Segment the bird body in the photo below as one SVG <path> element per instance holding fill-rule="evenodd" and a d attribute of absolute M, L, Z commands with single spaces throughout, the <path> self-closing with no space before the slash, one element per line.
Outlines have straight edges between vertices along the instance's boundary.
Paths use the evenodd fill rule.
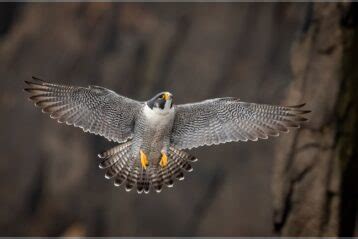
<path fill-rule="evenodd" d="M 164 185 L 172 188 L 175 178 L 179 180 L 184 179 L 184 173 L 192 171 L 191 163 L 198 159 L 183 150 L 203 146 L 231 142 L 266 139 L 270 136 L 278 136 L 280 132 L 288 132 L 288 128 L 296 128 L 307 119 L 302 116 L 310 111 L 300 109 L 304 104 L 292 106 L 280 106 L 242 102 L 237 98 L 231 97 L 211 99 L 200 102 L 180 105 L 174 105 L 172 93 L 163 92 L 156 95 L 150 100 L 143 102 L 136 101 L 120 95 L 111 90 L 99 86 L 79 87 L 49 83 L 34 77 L 32 81 L 24 81 L 30 86 L 24 90 L 30 93 L 30 99 L 46 113 L 59 122 L 79 127 L 84 131 L 99 135 L 118 143 L 118 145 L 98 155 L 101 160 L 99 167 L 106 170 L 105 178 L 114 179 L 114 186 L 124 185 L 127 192 L 136 187 L 138 193 L 148 193 L 152 187 L 156 192 L 160 192 Z"/>
<path fill-rule="evenodd" d="M 164 113 L 155 111 L 151 109 L 146 105 L 143 108 L 141 115 L 140 113 L 134 127 L 134 135 L 133 140 L 132 151 L 133 157 L 140 155 L 140 149 L 147 155 L 149 161 L 154 165 L 158 165 L 162 151 L 167 153 L 169 148 L 170 142 L 170 132 L 172 128 L 175 114 L 174 113 L 174 107 L 168 110 Z"/>

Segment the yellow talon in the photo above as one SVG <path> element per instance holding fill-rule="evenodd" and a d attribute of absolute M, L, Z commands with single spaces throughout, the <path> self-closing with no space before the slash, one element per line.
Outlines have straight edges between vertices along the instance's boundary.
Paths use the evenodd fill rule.
<path fill-rule="evenodd" d="M 149 162 L 146 155 L 145 154 L 141 149 L 140 151 L 140 156 L 141 164 L 144 169 L 146 169 L 149 164 Z"/>
<path fill-rule="evenodd" d="M 162 152 L 162 156 L 160 162 L 160 166 L 163 168 L 167 166 L 168 162 L 168 158 L 166 154 Z"/>

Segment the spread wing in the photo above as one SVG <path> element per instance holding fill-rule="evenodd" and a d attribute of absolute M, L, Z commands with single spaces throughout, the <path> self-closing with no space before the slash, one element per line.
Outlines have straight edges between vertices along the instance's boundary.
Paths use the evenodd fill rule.
<path fill-rule="evenodd" d="M 280 132 L 288 132 L 288 128 L 293 127 L 299 127 L 300 123 L 306 120 L 302 115 L 311 112 L 300 109 L 305 104 L 288 107 L 242 102 L 235 98 L 223 98 L 213 99 L 191 104 L 180 105 L 176 106 L 176 113 L 171 138 L 171 143 L 181 149 L 188 149 L 206 145 L 219 144 L 234 141 L 246 141 L 250 140 L 255 141 L 259 139 L 266 139 L 270 136 L 278 136 Z"/>
<path fill-rule="evenodd" d="M 49 113 L 51 118 L 57 119 L 58 122 L 82 128 L 84 131 L 103 136 L 109 140 L 117 142 L 123 142 L 132 137 L 134 120 L 141 107 L 141 103 L 137 101 L 121 96 L 114 92 L 105 88 L 97 86 L 81 87 L 61 85 L 49 83 L 33 77 L 34 82 L 24 81 L 30 86 L 24 90 L 30 93 L 30 98 L 38 107 L 42 108 L 43 112 Z"/>

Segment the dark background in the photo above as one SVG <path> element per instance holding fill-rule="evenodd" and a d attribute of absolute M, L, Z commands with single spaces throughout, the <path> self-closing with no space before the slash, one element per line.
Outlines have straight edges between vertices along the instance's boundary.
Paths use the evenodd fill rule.
<path fill-rule="evenodd" d="M 27 3 L 1 3 L 0 8 L 0 149 L 0 236 L 48 236 L 65 235 L 110 236 L 268 236 L 282 233 L 274 222 L 272 183 L 274 160 L 280 147 L 276 138 L 265 141 L 228 144 L 197 149 L 190 152 L 199 158 L 192 174 L 171 189 L 166 189 L 160 194 L 138 195 L 134 192 L 126 193 L 123 188 L 115 188 L 110 181 L 104 179 L 104 172 L 98 169 L 96 154 L 114 145 L 99 137 L 87 134 L 77 129 L 58 124 L 35 108 L 26 98 L 23 81 L 34 75 L 52 82 L 85 86 L 98 85 L 112 89 L 120 94 L 140 100 L 148 99 L 158 92 L 165 90 L 173 92 L 177 104 L 225 96 L 235 96 L 244 101 L 274 104 L 295 104 L 308 101 L 307 109 L 323 108 L 325 103 L 312 104 L 315 100 L 309 97 L 287 98 L 288 94 L 292 95 L 292 85 L 297 77 L 292 73 L 297 67 L 292 62 L 292 48 L 309 31 L 311 24 L 320 24 L 319 17 L 330 18 L 332 4 L 321 8 L 310 3 Z M 352 6 L 335 4 L 334 8 L 345 14 Z M 297 136 L 293 133 L 280 136 L 282 141 L 288 142 Z M 320 87 L 312 81 L 312 88 Z M 331 85 L 330 91 L 339 87 Z M 302 46 L 303 51 L 311 52 Z M 317 235 L 309 232 L 305 235 Z"/>

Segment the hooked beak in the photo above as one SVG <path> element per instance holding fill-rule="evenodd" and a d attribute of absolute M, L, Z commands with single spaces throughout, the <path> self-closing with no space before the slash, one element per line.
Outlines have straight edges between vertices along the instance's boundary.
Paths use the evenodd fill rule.
<path fill-rule="evenodd" d="M 172 98 L 172 96 L 169 92 L 165 92 L 163 95 L 163 99 L 166 101 L 167 101 Z"/>

